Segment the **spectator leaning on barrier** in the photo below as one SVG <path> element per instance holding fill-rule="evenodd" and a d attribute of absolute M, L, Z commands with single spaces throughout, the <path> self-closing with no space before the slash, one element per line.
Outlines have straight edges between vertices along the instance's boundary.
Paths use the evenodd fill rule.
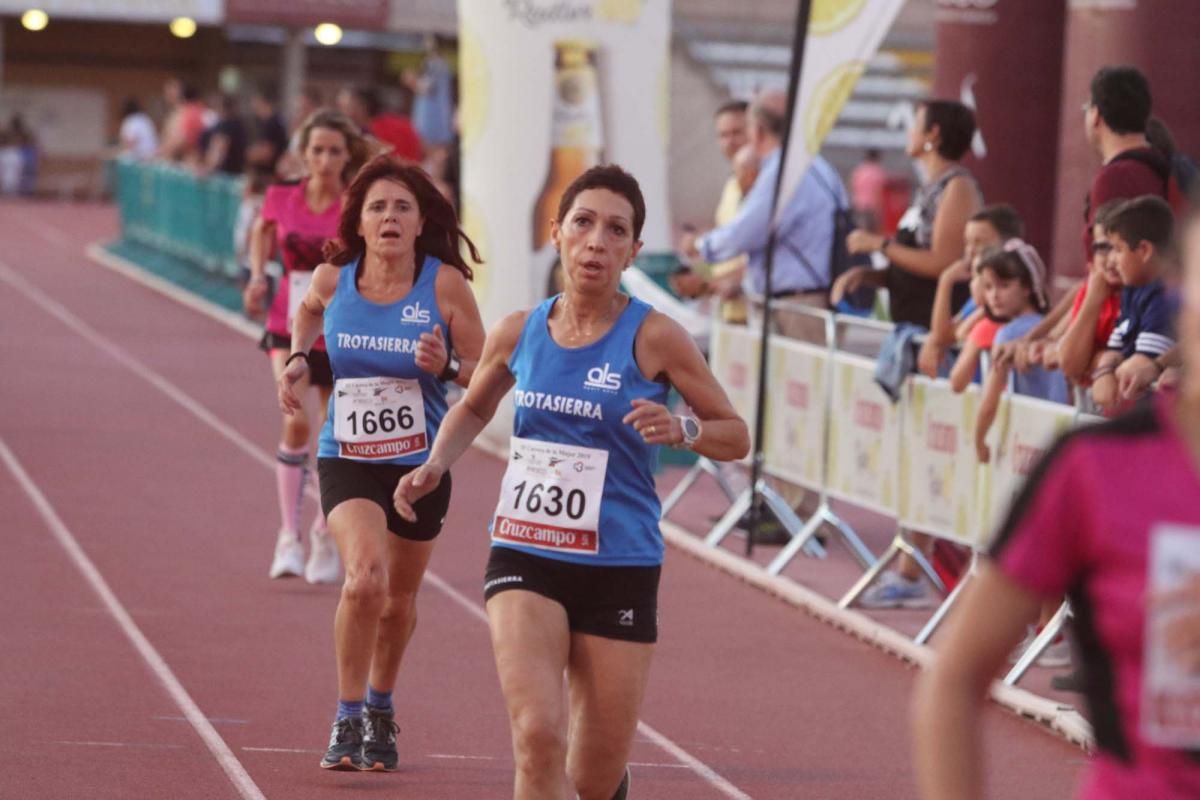
<path fill-rule="evenodd" d="M 277 107 L 277 102 L 274 90 L 266 87 L 258 87 L 251 98 L 251 108 L 253 119 L 251 145 L 246 159 L 256 164 L 269 164 L 273 172 L 276 171 L 279 162 L 286 152 L 290 142 L 287 128 Z"/>
<path fill-rule="evenodd" d="M 799 186 L 780 214 L 773 260 L 772 297 L 824 309 L 829 308 L 830 270 L 836 211 L 850 203 L 839 175 L 827 161 L 815 155 Z M 786 94 L 772 90 L 757 97 L 750 107 L 749 140 L 762 161 L 759 174 L 732 221 L 699 237 L 686 232 L 680 243 L 680 252 L 712 262 L 730 259 L 742 253 L 748 254 L 747 281 L 749 290 L 758 295 L 765 293 L 765 260 L 776 181 L 781 165 L 781 147 L 786 117 Z M 799 314 L 776 314 L 776 328 L 786 336 L 823 341 L 823 325 Z"/>
<path fill-rule="evenodd" d="M 1085 263 L 1092 259 L 1092 230 L 1098 210 L 1106 204 L 1146 195 L 1167 195 L 1171 168 L 1163 153 L 1150 145 L 1145 134 L 1152 110 L 1152 97 L 1147 79 L 1137 68 L 1129 66 L 1105 66 L 1093 76 L 1088 100 L 1083 104 L 1085 138 L 1102 160 L 1102 166 L 1094 177 L 1090 189 L 1084 199 L 1084 222 L 1082 237 Z M 1042 322 L 1020 340 L 1009 345 L 1018 369 L 1027 368 L 1030 345 L 1046 338 L 1072 307 L 1073 301 L 1067 295 Z"/>
<path fill-rule="evenodd" d="M 1092 375 L 1093 400 L 1102 407 L 1110 410 L 1123 401 L 1133 400 L 1146 391 L 1168 366 L 1162 360 L 1175 346 L 1169 299 L 1163 281 L 1168 269 L 1173 233 L 1173 215 L 1165 200 L 1147 195 L 1124 203 L 1106 215 L 1105 224 L 1116 267 L 1124 285 L 1121 298 L 1121 317 Z"/>
<path fill-rule="evenodd" d="M 975 268 L 979 257 L 988 249 L 1013 238 L 1022 238 L 1024 231 L 1023 222 L 1015 209 L 1005 203 L 985 207 L 970 218 L 964 228 L 964 255 L 939 277 L 929 332 L 918 355 L 918 370 L 930 378 L 936 377 L 945 366 L 944 362 L 951 346 L 961 345 L 964 352 L 971 346 L 970 333 L 986 319 Z M 956 316 L 952 310 L 953 294 L 956 285 L 969 281 L 971 295 Z M 975 375 L 972 368 L 967 380 Z"/>
<path fill-rule="evenodd" d="M 982 194 L 972 174 L 958 163 L 966 155 L 975 132 L 974 112 L 959 102 L 929 99 L 918 106 L 908 137 L 907 154 L 915 160 L 924 181 L 900 223 L 894 239 L 861 229 L 851 232 L 846 243 L 851 253 L 880 253 L 889 260 L 888 269 L 879 272 L 867 267 L 852 268 L 841 276 L 833 288 L 834 305 L 849 293 L 864 286 L 885 287 L 889 290 L 891 320 L 929 328 L 938 277 L 962 255 L 964 247 L 963 234 L 966 222 L 982 205 Z M 964 286 L 953 297 L 955 310 L 967 300 Z"/>
<path fill-rule="evenodd" d="M 919 680 L 914 703 L 914 761 L 922 800 L 958 800 L 983 796 L 982 712 L 988 688 L 1042 602 L 1069 593 L 1075 615 L 1082 681 L 1096 744 L 1077 797 L 1086 800 L 1125 798 L 1192 800 L 1200 796 L 1200 744 L 1194 723 L 1196 711 L 1195 680 L 1200 674 L 1200 576 L 1187 555 L 1200 547 L 1200 350 L 1200 220 L 1193 214 L 1185 232 L 1186 261 L 1179 328 L 1183 377 L 1178 393 L 1163 394 L 1119 419 L 1073 431 L 1058 442 L 1036 468 L 1013 504 L 990 552 L 952 614 L 932 667 Z M 1165 585 L 1149 580 L 1154 562 L 1173 564 Z M 1152 554 L 1166 555 L 1175 543 L 1173 558 L 1152 559 Z"/>
<path fill-rule="evenodd" d="M 1048 367 L 1058 366 L 1069 381 L 1078 386 L 1090 386 L 1090 375 L 1096 360 L 1104 351 L 1120 316 L 1120 293 L 1123 285 L 1112 254 L 1112 247 L 1107 238 L 1105 223 L 1108 214 L 1123 201 L 1113 201 L 1097 210 L 1093 227 L 1092 254 L 1087 279 L 1075 295 L 1068 322 L 1062 334 L 1045 347 L 1040 357 L 1036 352 L 1028 358 L 1031 363 L 1039 362 Z"/>

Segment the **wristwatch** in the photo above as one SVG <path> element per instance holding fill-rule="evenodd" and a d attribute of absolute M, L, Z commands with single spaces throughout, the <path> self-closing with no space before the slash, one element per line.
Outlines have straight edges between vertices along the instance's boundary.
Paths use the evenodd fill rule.
<path fill-rule="evenodd" d="M 448 353 L 448 360 L 445 367 L 438 377 L 443 382 L 452 382 L 458 377 L 461 369 L 461 361 L 452 351 Z"/>
<path fill-rule="evenodd" d="M 691 449 L 699 438 L 701 434 L 701 424 L 695 417 L 683 415 L 677 415 L 676 418 L 679 421 L 683 437 L 682 441 L 674 446 L 679 449 Z"/>

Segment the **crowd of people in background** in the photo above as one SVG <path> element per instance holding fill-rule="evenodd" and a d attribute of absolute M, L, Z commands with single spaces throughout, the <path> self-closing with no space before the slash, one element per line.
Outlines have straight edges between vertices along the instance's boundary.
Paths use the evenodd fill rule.
<path fill-rule="evenodd" d="M 1179 301 L 1174 219 L 1191 187 L 1194 165 L 1176 149 L 1165 122 L 1153 117 L 1150 85 L 1135 67 L 1105 67 L 1094 76 L 1081 131 L 1103 163 L 1087 192 L 1081 256 L 1088 272 L 1056 301 L 1045 260 L 1026 240 L 1019 210 L 1000 202 L 987 205 L 980 185 L 963 162 L 976 129 L 973 111 L 957 101 L 933 99 L 918 104 L 905 149 L 922 181 L 894 232 L 880 228 L 888 175 L 876 150 L 852 173 L 849 199 L 836 172 L 817 156 L 777 227 L 771 296 L 819 308 L 847 310 L 846 299 L 863 290 L 887 289 L 883 315 L 896 325 L 880 354 L 876 379 L 894 400 L 908 374 L 947 378 L 956 393 L 975 383 L 982 388 L 973 450 L 982 464 L 993 458 L 987 439 L 1003 392 L 1078 406 L 1088 413 L 1113 417 L 1151 394 L 1177 385 L 1181 360 L 1174 330 Z M 766 92 L 749 104 L 727 103 L 715 115 L 716 138 L 733 165 L 744 146 L 760 170 L 735 169 L 720 199 L 716 227 L 702 235 L 686 228 L 678 247 L 685 264 L 672 278 L 673 289 L 686 298 L 713 296 L 726 304 L 745 297 L 760 308 L 765 288 L 765 253 L 783 120 L 778 97 Z M 924 577 L 920 556 L 932 559 L 935 539 L 914 532 L 915 557 L 906 553 L 859 601 L 868 608 L 927 607 L 937 602 L 933 588 Z M 784 308 L 774 313 L 773 326 L 777 333 L 824 344 L 822 324 Z M 852 203 L 859 223 L 843 242 L 850 254 L 871 255 L 875 263 L 849 267 L 833 238 L 839 210 Z M 1066 666 L 1070 661 L 1068 642 L 1060 638 L 1039 656 L 1042 666 Z M 1022 646 L 1028 646 L 1059 605 L 1048 600 Z M 761 543 L 783 543 L 789 537 L 760 532 Z M 1079 681 L 1065 674 L 1056 686 L 1077 689 Z M 796 499 L 802 491 L 780 491 L 805 516 Z M 725 321 L 740 322 L 746 315 L 722 312 Z"/>

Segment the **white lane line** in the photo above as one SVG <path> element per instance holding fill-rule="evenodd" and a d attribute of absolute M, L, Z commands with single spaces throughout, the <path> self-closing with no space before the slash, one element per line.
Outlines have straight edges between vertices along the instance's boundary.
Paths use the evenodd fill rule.
<path fill-rule="evenodd" d="M 62 740 L 51 742 L 49 744 L 65 746 L 75 746 L 119 748 L 158 749 L 184 749 L 184 745 L 155 743 L 116 742 L 100 741 L 79 741 Z"/>
<path fill-rule="evenodd" d="M 265 796 L 188 693 L 162 657 L 141 631 L 40 489 L 33 481 L 4 440 L 0 437 L 0 457 L 30 499 L 51 532 L 80 572 L 105 605 L 120 628 L 208 748 L 244 800 L 265 800 Z"/>
<path fill-rule="evenodd" d="M 7 282 L 77 333 L 108 354 L 159 390 L 252 458 L 273 471 L 275 463 L 274 455 L 259 448 L 170 381 L 142 363 L 129 353 L 80 319 L 62 305 L 31 284 L 4 263 L 0 261 L 0 281 Z M 750 796 L 739 789 L 702 761 L 645 722 L 638 720 L 638 731 L 689 768 L 709 786 L 733 800 L 750 800 Z M 468 598 L 431 570 L 426 571 L 426 580 L 478 620 L 486 624 L 486 613 L 482 606 Z M 318 496 L 315 488 L 309 485 L 309 495 Z"/>

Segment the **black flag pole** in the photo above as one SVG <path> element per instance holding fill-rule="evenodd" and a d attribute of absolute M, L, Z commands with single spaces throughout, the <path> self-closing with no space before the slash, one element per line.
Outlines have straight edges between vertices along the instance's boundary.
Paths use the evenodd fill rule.
<path fill-rule="evenodd" d="M 811 8 L 811 0 L 799 0 L 796 22 L 787 98 L 787 110 L 778 171 L 774 190 L 768 240 L 764 260 L 765 279 L 760 342 L 757 401 L 751 479 L 752 501 L 745 552 L 750 555 L 764 515 L 764 499 L 758 485 L 763 475 L 766 398 L 768 387 L 768 347 L 771 322 L 772 277 L 776 238 L 775 218 L 788 157 L 789 146 L 795 113 Z"/>

